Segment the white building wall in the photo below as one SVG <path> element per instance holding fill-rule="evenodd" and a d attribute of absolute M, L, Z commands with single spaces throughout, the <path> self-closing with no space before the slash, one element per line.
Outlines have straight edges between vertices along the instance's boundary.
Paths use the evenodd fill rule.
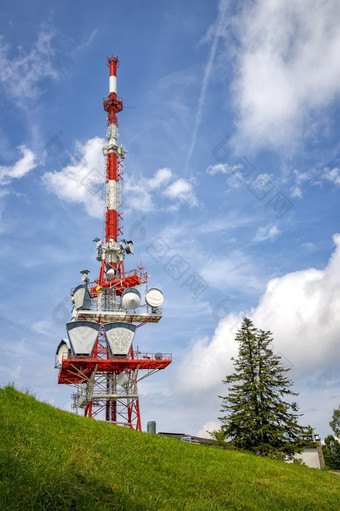
<path fill-rule="evenodd" d="M 320 469 L 321 467 L 319 456 L 317 449 L 318 448 L 306 448 L 300 453 L 295 454 L 294 458 L 300 460 L 307 466 L 311 468 L 316 468 Z"/>

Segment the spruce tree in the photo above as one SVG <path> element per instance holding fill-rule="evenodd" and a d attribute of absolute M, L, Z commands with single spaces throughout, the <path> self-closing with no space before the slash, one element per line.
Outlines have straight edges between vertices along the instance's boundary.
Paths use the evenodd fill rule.
<path fill-rule="evenodd" d="M 340 404 L 338 408 L 333 410 L 332 420 L 329 424 L 333 431 L 336 437 L 340 438 Z"/>
<path fill-rule="evenodd" d="M 338 408 L 333 410 L 332 420 L 329 424 L 337 438 L 335 438 L 332 434 L 325 438 L 325 445 L 322 447 L 326 466 L 331 469 L 340 470 L 340 444 L 339 440 L 340 436 L 340 405 Z"/>
<path fill-rule="evenodd" d="M 311 428 L 306 428 L 298 425 L 298 407 L 295 401 L 291 403 L 285 398 L 298 395 L 291 390 L 292 382 L 286 375 L 288 368 L 284 368 L 280 356 L 274 355 L 270 346 L 273 340 L 271 332 L 257 329 L 249 319 L 245 318 L 235 339 L 239 344 L 238 358 L 232 359 L 234 364 L 234 373 L 226 377 L 223 382 L 228 385 L 228 395 L 219 397 L 223 400 L 221 412 L 226 413 L 220 419 L 227 438 L 237 447 L 256 452 L 263 455 L 292 454 L 298 449 L 302 442 L 311 436 Z"/>
<path fill-rule="evenodd" d="M 325 438 L 325 445 L 322 447 L 325 463 L 328 468 L 335 470 L 340 470 L 340 443 L 334 436 L 330 435 Z"/>

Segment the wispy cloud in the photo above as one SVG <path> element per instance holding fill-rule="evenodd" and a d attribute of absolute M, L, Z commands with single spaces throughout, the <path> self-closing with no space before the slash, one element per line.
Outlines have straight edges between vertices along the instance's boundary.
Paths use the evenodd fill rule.
<path fill-rule="evenodd" d="M 340 185 L 340 168 L 338 167 L 335 167 L 331 168 L 325 168 L 324 171 L 324 179 L 336 185 Z"/>
<path fill-rule="evenodd" d="M 0 81 L 7 95 L 20 102 L 24 106 L 27 99 L 31 100 L 37 98 L 41 92 L 41 84 L 44 79 L 58 80 L 59 76 L 59 72 L 52 63 L 52 59 L 54 55 L 54 50 L 51 43 L 54 36 L 54 33 L 44 28 L 38 33 L 36 42 L 31 49 L 25 50 L 20 46 L 17 55 L 13 55 L 13 52 L 3 36 L 0 37 L 0 66 L 1 68 Z"/>
<path fill-rule="evenodd" d="M 213 66 L 219 39 L 223 34 L 227 17 L 227 9 L 230 3 L 223 0 L 219 2 L 217 19 L 209 29 L 205 40 L 212 39 L 212 42 L 208 60 L 205 66 L 196 113 L 189 149 L 187 155 L 185 169 L 187 170 L 194 150 L 196 145 L 198 130 L 202 120 L 203 110 L 208 87 L 209 81 Z"/>
<path fill-rule="evenodd" d="M 302 198 L 307 186 L 322 186 L 327 184 L 331 185 L 340 186 L 340 167 L 337 165 L 333 165 L 335 166 L 325 167 L 320 170 L 316 169 L 309 169 L 308 171 L 302 172 L 295 169 L 291 174 L 292 185 L 290 189 L 290 195 L 293 197 Z"/>
<path fill-rule="evenodd" d="M 242 214 L 238 211 L 233 210 L 228 212 L 222 217 L 212 218 L 212 219 L 200 224 L 198 228 L 198 234 L 217 233 L 221 231 L 225 231 L 226 232 L 241 228 L 241 227 L 250 226 L 258 222 L 258 218 L 255 215 L 249 216 L 243 213 Z"/>
<path fill-rule="evenodd" d="M 16 162 L 10 166 L 0 166 L 0 184 L 8 184 L 14 179 L 19 179 L 21 178 L 37 166 L 35 153 L 29 149 L 24 145 L 18 146 L 18 148 L 22 155 L 22 157 Z"/>
<path fill-rule="evenodd" d="M 257 243 L 269 240 L 272 241 L 277 237 L 280 232 L 276 225 L 271 225 L 270 223 L 270 225 L 259 227 L 257 231 L 253 240 L 254 243 Z"/>
<path fill-rule="evenodd" d="M 211 256 L 208 261 L 201 270 L 201 275 L 211 286 L 224 291 L 228 290 L 228 293 L 236 289 L 238 293 L 242 292 L 252 294 L 261 292 L 263 288 L 263 283 L 261 278 L 259 269 L 247 254 L 239 250 L 233 250 L 225 256 L 220 254 Z"/>
<path fill-rule="evenodd" d="M 128 210 L 132 211 L 133 210 L 146 213 L 150 212 L 156 209 L 156 207 L 153 199 L 152 188 L 149 189 L 145 181 L 141 175 L 137 177 L 130 174 L 125 178 L 124 183 L 124 194 L 132 200 L 124 201 L 124 208 L 127 213 Z M 157 182 L 157 186 L 153 186 L 156 191 L 159 187 L 162 182 L 156 176 L 150 181 Z"/>
<path fill-rule="evenodd" d="M 41 320 L 31 325 L 31 329 L 35 332 L 42 335 L 47 336 L 50 334 L 51 330 L 51 325 L 52 327 L 51 321 L 47 320 Z"/>
<path fill-rule="evenodd" d="M 220 173 L 223 174 L 228 174 L 232 173 L 239 168 L 239 165 L 233 165 L 218 163 L 219 164 L 209 165 L 206 172 L 210 175 L 215 175 Z"/>
<path fill-rule="evenodd" d="M 198 206 L 198 201 L 194 189 L 194 183 L 191 179 L 177 178 L 170 168 L 162 168 L 157 170 L 152 178 L 148 179 L 140 175 L 138 177 L 131 175 L 125 179 L 125 188 L 126 194 L 134 197 L 133 201 L 129 201 L 126 205 L 128 208 L 147 212 L 157 210 L 177 211 L 181 205 L 187 204 L 191 207 Z M 164 203 L 164 198 L 168 199 L 168 203 Z"/>
<path fill-rule="evenodd" d="M 99 29 L 93 29 L 92 31 L 85 40 L 81 42 L 72 50 L 72 54 L 74 57 L 78 55 L 78 53 L 82 52 L 90 46 L 91 46 L 96 37 L 98 30 Z"/>

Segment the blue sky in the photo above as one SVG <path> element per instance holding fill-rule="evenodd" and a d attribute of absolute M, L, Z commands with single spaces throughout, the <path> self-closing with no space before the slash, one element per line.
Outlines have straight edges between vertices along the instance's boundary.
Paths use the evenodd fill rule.
<path fill-rule="evenodd" d="M 70 315 L 69 290 L 79 283 L 79 271 L 88 267 L 94 279 L 99 270 L 92 239 L 102 235 L 104 164 L 101 150 L 107 127 L 101 99 L 108 93 L 107 55 L 119 55 L 118 90 L 126 107 L 120 115 L 120 141 L 128 152 L 124 167 L 124 235 L 134 240 L 136 254 L 125 261 L 128 269 L 144 263 L 151 275 L 150 283 L 165 292 L 164 315 L 161 323 L 140 328 L 135 340 L 141 350 L 172 352 L 173 365 L 139 385 L 143 428 L 148 420 L 156 420 L 158 429 L 195 434 L 215 425 L 220 405 L 217 395 L 225 392 L 221 379 L 233 369 L 229 358 L 237 353 L 233 338 L 243 315 L 249 315 L 258 327 L 273 331 L 275 350 L 291 368 L 303 423 L 312 425 L 323 437 L 328 434 L 332 410 L 339 405 L 340 247 L 338 202 L 340 191 L 339 131 L 340 53 L 340 6 L 336 0 L 328 0 L 317 6 L 310 0 L 247 1 L 105 1 L 43 2 L 39 0 L 26 3 L 17 1 L 5 2 L 0 17 L 0 188 L 1 340 L 0 383 L 15 381 L 18 388 L 29 388 L 38 398 L 69 410 L 71 389 L 57 384 L 54 355 Z"/>

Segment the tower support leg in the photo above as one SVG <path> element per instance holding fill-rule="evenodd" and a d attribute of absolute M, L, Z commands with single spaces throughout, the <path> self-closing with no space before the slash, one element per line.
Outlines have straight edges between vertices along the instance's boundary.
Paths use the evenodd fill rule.
<path fill-rule="evenodd" d="M 84 416 L 85 415 L 87 417 L 92 418 L 92 401 L 90 401 L 86 407 L 85 412 Z"/>

